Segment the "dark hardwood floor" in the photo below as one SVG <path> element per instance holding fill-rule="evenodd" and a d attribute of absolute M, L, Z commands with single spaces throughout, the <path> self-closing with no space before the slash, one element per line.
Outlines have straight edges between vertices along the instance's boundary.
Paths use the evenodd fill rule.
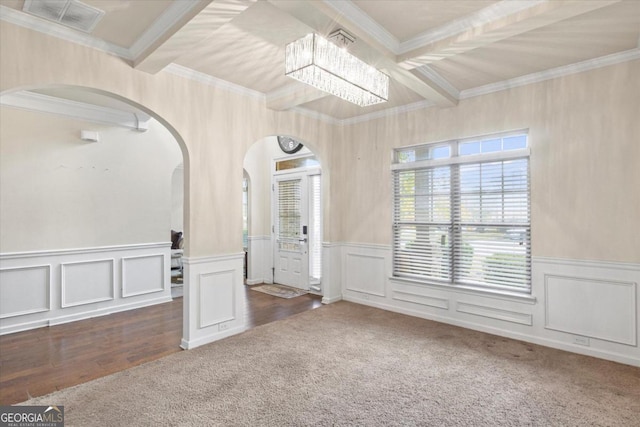
<path fill-rule="evenodd" d="M 104 376 L 181 351 L 179 346 L 182 335 L 182 297 L 171 302 L 144 308 L 71 323 L 0 336 L 0 405 L 13 404 Z M 290 299 L 279 298 L 251 290 L 246 285 L 247 317 L 247 326 L 251 328 L 319 307 L 321 303 L 321 296 L 305 295 Z"/>

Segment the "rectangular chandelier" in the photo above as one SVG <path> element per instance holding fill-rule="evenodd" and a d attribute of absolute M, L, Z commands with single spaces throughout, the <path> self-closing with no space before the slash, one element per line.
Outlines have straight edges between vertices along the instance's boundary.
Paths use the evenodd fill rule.
<path fill-rule="evenodd" d="M 285 75 L 351 102 L 362 107 L 368 106 L 388 101 L 389 76 L 362 61 L 349 53 L 344 49 L 316 34 L 312 33 L 287 45 L 285 53 Z"/>

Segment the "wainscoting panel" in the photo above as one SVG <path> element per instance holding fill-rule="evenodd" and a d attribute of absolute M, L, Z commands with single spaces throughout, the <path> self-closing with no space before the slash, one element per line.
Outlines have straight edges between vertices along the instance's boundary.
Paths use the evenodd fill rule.
<path fill-rule="evenodd" d="M 341 261 L 331 264 L 332 270 L 340 269 L 342 299 L 349 301 L 458 326 L 632 365 L 640 367 L 640 349 L 637 336 L 640 331 L 639 306 L 640 264 L 605 262 L 534 257 L 532 261 L 532 294 L 509 292 L 490 292 L 476 288 L 423 282 L 391 277 L 392 246 L 349 242 L 331 244 L 331 250 L 334 254 L 341 248 Z"/>
<path fill-rule="evenodd" d="M 581 277 L 550 275 L 545 275 L 545 327 L 553 330 L 635 346 L 637 342 L 637 308 L 636 304 L 637 294 L 637 283 L 599 280 Z"/>
<path fill-rule="evenodd" d="M 163 254 L 153 254 L 149 255 L 122 258 L 122 296 L 123 298 L 163 291 L 165 282 L 165 267 L 166 259 Z"/>
<path fill-rule="evenodd" d="M 446 310 L 450 309 L 449 308 L 449 301 L 447 298 L 443 298 L 426 295 L 421 293 L 405 291 L 403 290 L 393 289 L 393 294 L 392 299 L 398 301 L 407 302 L 418 305 L 438 308 Z"/>
<path fill-rule="evenodd" d="M 199 327 L 203 328 L 235 319 L 235 297 L 234 286 L 235 282 L 234 275 L 234 270 L 227 270 L 213 273 L 201 274 L 199 287 L 200 291 L 199 300 Z"/>
<path fill-rule="evenodd" d="M 5 318 L 49 311 L 51 306 L 50 297 L 51 265 L 36 266 L 0 269 L 0 319 Z"/>
<path fill-rule="evenodd" d="M 183 298 L 184 308 L 182 348 L 191 349 L 242 332 L 246 329 L 245 314 L 246 306 L 243 276 L 244 252 L 236 254 L 220 255 L 207 257 L 183 258 L 184 272 L 184 294 Z"/>
<path fill-rule="evenodd" d="M 61 307 L 63 308 L 95 303 L 104 301 L 113 300 L 115 292 L 114 287 L 114 259 L 105 259 L 101 260 L 84 261 L 65 263 L 61 263 L 61 282 L 62 294 Z"/>
<path fill-rule="evenodd" d="M 504 321 L 526 325 L 531 326 L 533 321 L 533 316 L 528 313 L 522 313 L 503 309 L 485 305 L 473 304 L 459 301 L 457 302 L 456 311 L 461 313 L 465 313 Z"/>
<path fill-rule="evenodd" d="M 271 237 L 267 235 L 265 236 L 248 236 L 248 260 L 247 283 L 250 285 L 264 283 L 273 283 L 273 274 L 271 269 L 273 264 L 272 259 L 272 252 Z"/>
<path fill-rule="evenodd" d="M 170 242 L 114 246 L 0 254 L 0 335 L 46 326 L 70 322 L 170 301 L 171 299 L 169 277 Z"/>
<path fill-rule="evenodd" d="M 385 265 L 385 259 L 383 256 L 364 254 L 351 251 L 347 249 L 344 262 L 345 272 L 345 277 L 344 281 L 347 291 L 352 291 L 375 296 L 385 297 L 385 286 L 386 282 Z"/>

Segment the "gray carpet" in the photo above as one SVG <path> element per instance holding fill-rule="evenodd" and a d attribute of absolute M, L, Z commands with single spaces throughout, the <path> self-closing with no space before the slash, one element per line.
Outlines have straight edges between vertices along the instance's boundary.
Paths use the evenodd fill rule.
<path fill-rule="evenodd" d="M 595 359 L 345 302 L 339 302 L 253 329 L 243 334 L 189 351 L 181 352 L 132 369 L 23 403 L 65 405 L 66 426 L 308 426 L 406 426 L 640 426 L 640 368 Z"/>

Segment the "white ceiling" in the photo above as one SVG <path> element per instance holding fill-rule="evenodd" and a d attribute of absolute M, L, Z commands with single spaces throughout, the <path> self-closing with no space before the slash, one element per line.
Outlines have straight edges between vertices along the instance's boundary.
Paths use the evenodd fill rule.
<path fill-rule="evenodd" d="M 265 95 L 268 107 L 275 109 L 301 108 L 340 120 L 349 119 L 390 108 L 417 105 L 453 106 L 467 92 L 489 85 L 498 85 L 560 69 L 576 68 L 573 64 L 602 64 L 620 57 L 624 60 L 640 58 L 640 0 L 462 0 L 201 0 L 83 0 L 87 4 L 106 11 L 104 16 L 90 35 L 67 29 L 56 32 L 68 39 L 115 53 L 130 61 L 133 67 L 153 74 L 169 67 L 185 68 Z M 326 34 L 338 28 L 343 28 L 355 35 L 358 41 L 348 48 L 355 55 L 390 74 L 392 81 L 388 103 L 362 108 L 304 86 L 284 76 L 284 45 L 311 32 Z M 25 0 L 0 0 L 0 19 L 44 31 L 60 24 L 49 23 L 21 12 Z"/>

